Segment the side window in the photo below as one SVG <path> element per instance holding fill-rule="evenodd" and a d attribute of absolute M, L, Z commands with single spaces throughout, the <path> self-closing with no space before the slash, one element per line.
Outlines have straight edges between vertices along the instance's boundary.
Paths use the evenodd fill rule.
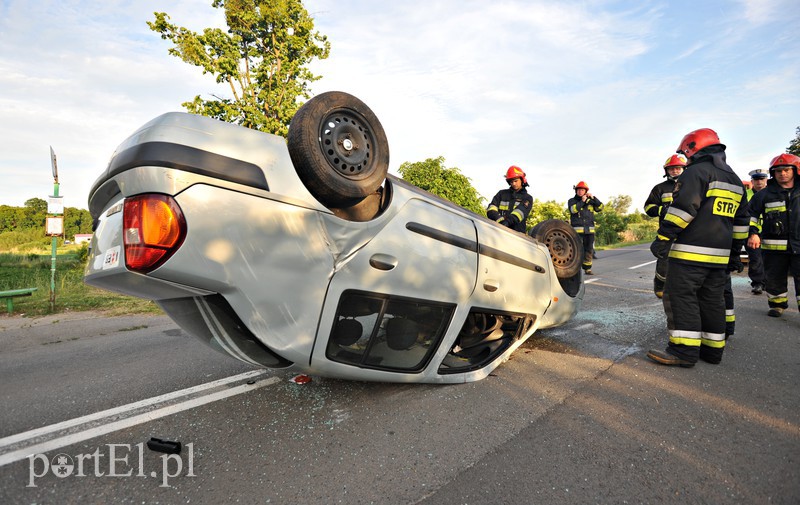
<path fill-rule="evenodd" d="M 536 318 L 532 315 L 499 313 L 482 309 L 473 309 L 466 319 L 453 346 L 442 362 L 438 371 L 440 374 L 457 373 L 480 369 L 492 361 L 506 350 L 511 344 L 529 331 Z"/>
<path fill-rule="evenodd" d="M 326 356 L 333 361 L 368 368 L 411 371 L 422 371 L 436 349 L 449 324 L 456 305 L 345 290 L 340 300 L 335 321 L 326 350 Z"/>

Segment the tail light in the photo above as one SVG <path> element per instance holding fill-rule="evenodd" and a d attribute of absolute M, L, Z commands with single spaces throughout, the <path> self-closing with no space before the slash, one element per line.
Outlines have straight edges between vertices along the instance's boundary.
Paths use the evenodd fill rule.
<path fill-rule="evenodd" d="M 128 270 L 144 273 L 152 271 L 165 262 L 182 244 L 186 235 L 186 224 L 181 210 L 176 201 L 170 195 L 154 194 L 146 194 L 125 199 L 123 212 L 125 260 Z"/>

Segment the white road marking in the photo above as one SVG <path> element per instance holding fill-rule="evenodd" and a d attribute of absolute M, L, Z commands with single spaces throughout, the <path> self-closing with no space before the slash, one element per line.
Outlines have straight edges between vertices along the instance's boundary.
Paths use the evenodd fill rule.
<path fill-rule="evenodd" d="M 657 262 L 657 260 L 653 260 L 651 261 L 630 267 L 627 269 L 631 269 L 631 270 L 646 266 L 651 265 Z"/>
<path fill-rule="evenodd" d="M 281 380 L 277 377 L 269 377 L 252 384 L 243 384 L 147 412 L 86 429 L 32 445 L 0 454 L 0 467 L 26 458 L 31 455 L 45 452 L 84 441 L 92 438 L 164 417 L 209 403 L 271 385 Z M 43 436 L 54 434 L 82 424 L 128 413 L 146 406 L 153 405 L 238 381 L 252 378 L 267 373 L 263 370 L 256 370 L 148 399 L 44 427 L 0 439 L 0 447 L 32 441 Z"/>
<path fill-rule="evenodd" d="M 590 284 L 598 281 L 601 279 L 596 277 L 588 280 L 586 280 L 584 282 L 584 284 Z"/>

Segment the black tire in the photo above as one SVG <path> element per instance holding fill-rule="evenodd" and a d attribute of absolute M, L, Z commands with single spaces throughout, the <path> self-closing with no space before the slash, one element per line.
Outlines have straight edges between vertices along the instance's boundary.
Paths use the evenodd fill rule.
<path fill-rule="evenodd" d="M 568 223 L 554 219 L 540 222 L 530 230 L 529 235 L 546 246 L 550 253 L 557 278 L 562 279 L 569 279 L 580 273 L 583 256 L 583 247 L 578 235 Z"/>
<path fill-rule="evenodd" d="M 334 91 L 320 94 L 309 100 L 297 111 L 290 124 L 288 135 L 288 150 L 298 176 L 311 194 L 327 207 L 339 208 L 352 206 L 377 190 L 384 183 L 389 163 L 389 149 L 385 132 L 377 117 L 360 99 L 346 93 Z"/>

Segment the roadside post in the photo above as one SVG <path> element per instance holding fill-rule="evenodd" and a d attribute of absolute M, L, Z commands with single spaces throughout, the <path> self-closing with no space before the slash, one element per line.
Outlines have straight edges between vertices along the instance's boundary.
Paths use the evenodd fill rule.
<path fill-rule="evenodd" d="M 53 195 L 48 199 L 48 205 L 46 223 L 46 234 L 52 237 L 51 242 L 51 270 L 50 293 L 50 311 L 55 312 L 55 300 L 56 296 L 55 289 L 56 258 L 57 254 L 57 237 L 64 234 L 63 217 L 64 208 L 63 205 L 63 197 L 59 196 L 59 184 L 57 168 L 56 156 L 51 145 L 50 150 L 52 172 L 54 183 Z"/>

